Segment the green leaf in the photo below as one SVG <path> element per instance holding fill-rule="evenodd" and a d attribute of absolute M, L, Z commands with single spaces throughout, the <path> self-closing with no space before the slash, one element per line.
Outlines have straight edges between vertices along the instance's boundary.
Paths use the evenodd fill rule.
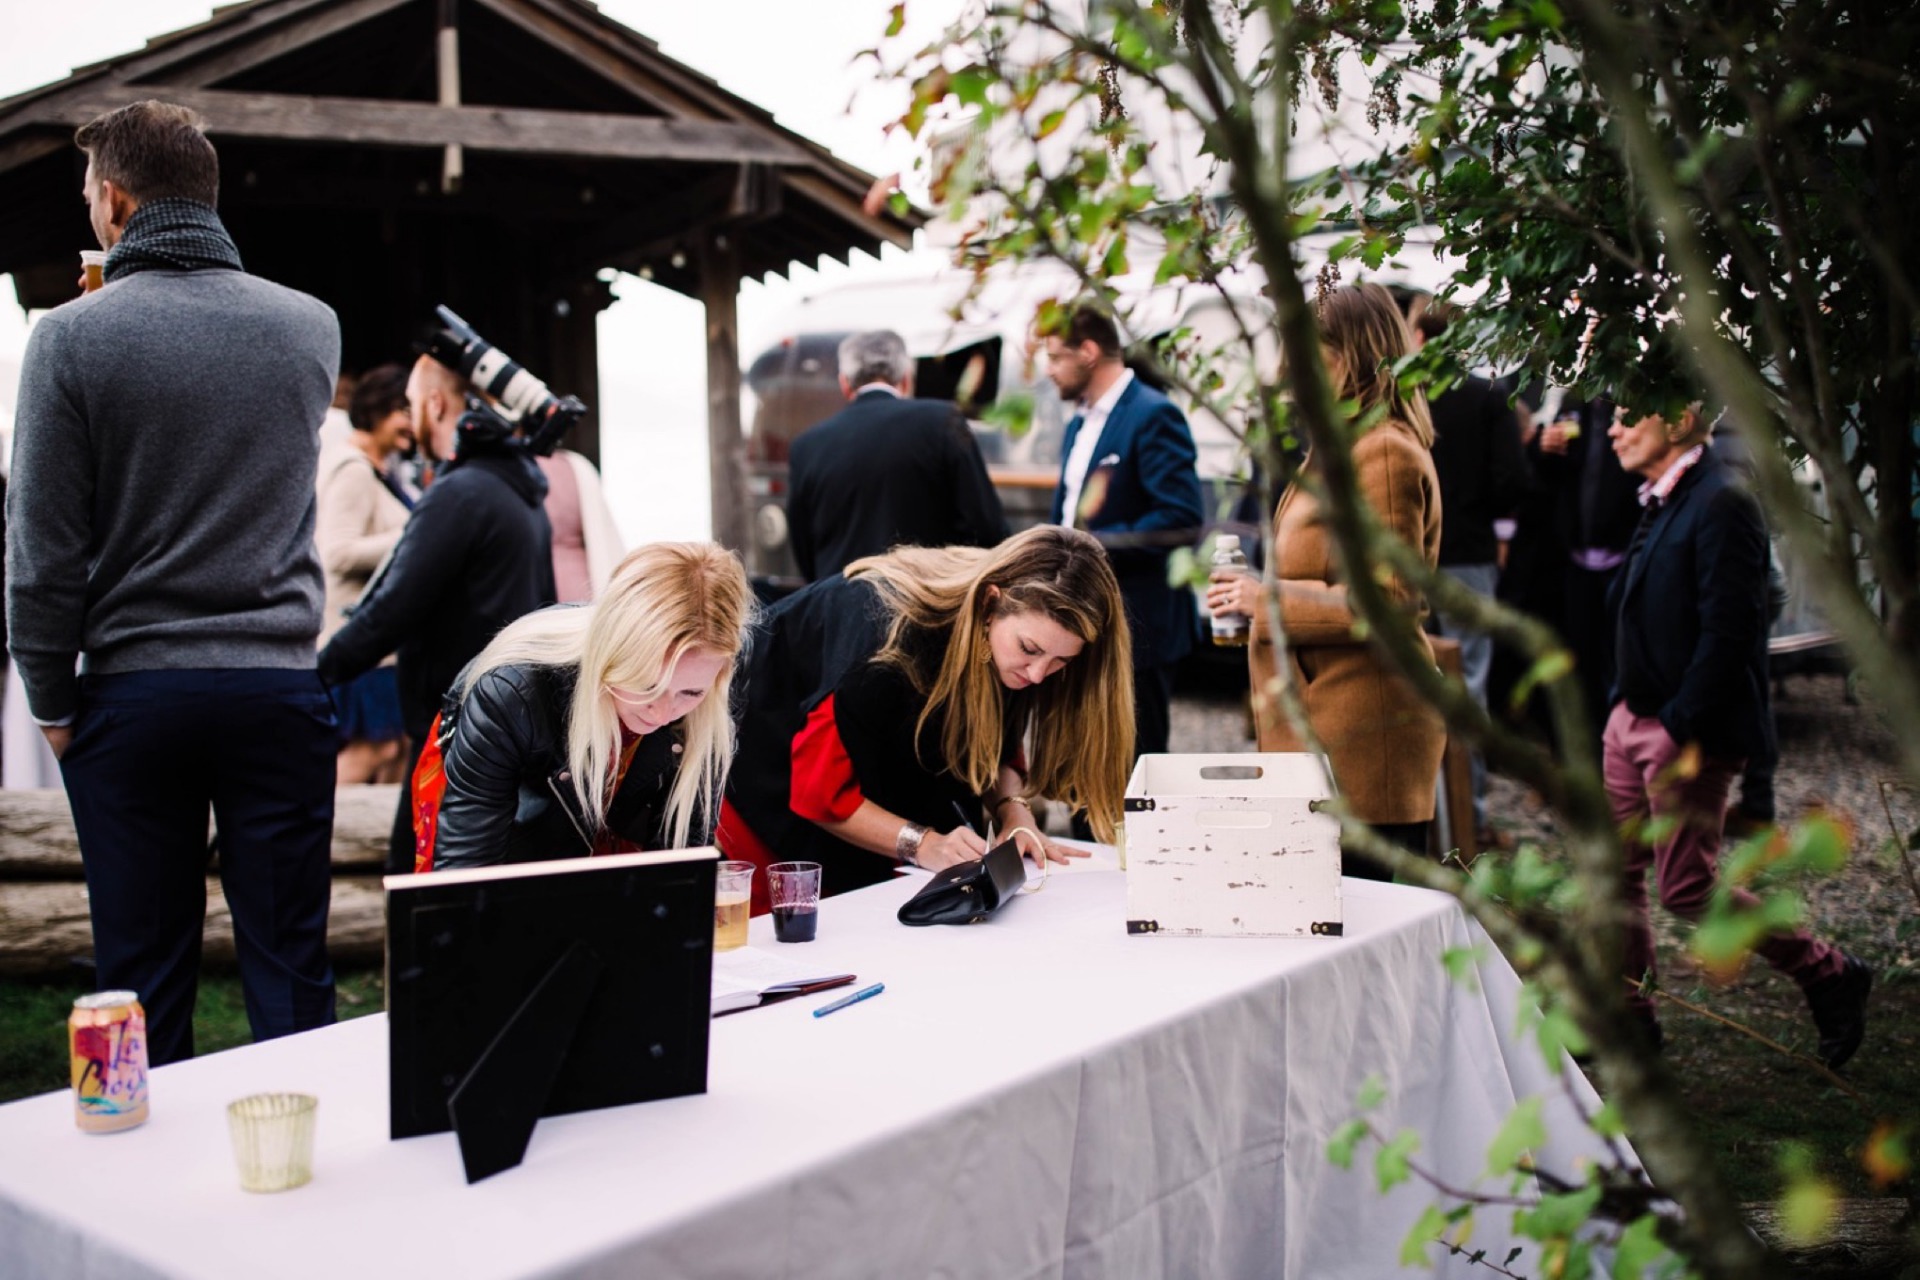
<path fill-rule="evenodd" d="M 1803 1248 L 1818 1244 L 1830 1234 L 1839 1206 L 1839 1196 L 1833 1185 L 1820 1178 L 1809 1176 L 1794 1179 L 1777 1202 L 1781 1232 L 1790 1243 Z"/>
<path fill-rule="evenodd" d="M 1563 1054 L 1583 1054 L 1589 1047 L 1588 1040 L 1569 1011 L 1556 1004 L 1545 1009 L 1535 1035 L 1549 1072 L 1559 1072 L 1563 1062 Z"/>
<path fill-rule="evenodd" d="M 1401 1131 L 1376 1154 L 1375 1169 L 1380 1191 L 1384 1193 L 1411 1177 L 1410 1158 L 1420 1145 L 1419 1135 L 1411 1129 Z"/>
<path fill-rule="evenodd" d="M 1425 1266 L 1429 1264 L 1427 1249 L 1429 1245 L 1442 1238 L 1450 1222 L 1448 1215 L 1437 1206 L 1429 1205 L 1416 1221 L 1404 1239 L 1399 1257 L 1399 1265 L 1404 1267 Z"/>
<path fill-rule="evenodd" d="M 1442 961 L 1451 982 L 1469 990 L 1477 990 L 1478 967 L 1484 955 L 1484 948 L 1476 947 L 1452 947 L 1443 952 Z"/>
<path fill-rule="evenodd" d="M 1615 1246 L 1614 1259 L 1611 1274 L 1612 1280 L 1643 1280 L 1650 1268 L 1662 1259 L 1671 1257 L 1671 1252 L 1657 1235 L 1658 1221 L 1653 1215 L 1645 1215 L 1631 1222 L 1621 1234 Z"/>
<path fill-rule="evenodd" d="M 1548 1135 L 1541 1117 L 1541 1098 L 1534 1096 L 1520 1100 L 1509 1114 L 1487 1150 L 1487 1169 L 1490 1174 L 1505 1174 L 1520 1165 L 1522 1157 L 1545 1144 Z"/>
<path fill-rule="evenodd" d="M 1364 1120 L 1354 1119 L 1340 1126 L 1329 1139 L 1327 1153 L 1330 1162 L 1341 1169 L 1350 1169 L 1356 1147 L 1360 1141 L 1368 1135 L 1369 1127 Z"/>
<path fill-rule="evenodd" d="M 1570 674 L 1574 668 L 1574 657 L 1570 650 L 1557 649 L 1549 652 L 1534 663 L 1516 683 L 1510 697 L 1510 706 L 1516 712 L 1521 711 L 1537 686 L 1558 680 Z"/>
<path fill-rule="evenodd" d="M 1373 1110 L 1386 1100 L 1387 1092 L 1384 1081 L 1377 1073 L 1368 1076 L 1363 1082 L 1355 1104 L 1362 1111 Z"/>
<path fill-rule="evenodd" d="M 954 73 L 950 82 L 950 91 L 962 104 L 970 106 L 986 106 L 989 88 L 996 82 L 993 74 L 984 68 L 972 66 Z"/>
<path fill-rule="evenodd" d="M 1591 1218 L 1601 1199 L 1602 1188 L 1596 1185 L 1571 1192 L 1544 1196 L 1533 1208 L 1516 1212 L 1514 1219 L 1515 1229 L 1525 1236 L 1543 1242 L 1568 1239 Z M 1570 1270 L 1561 1274 L 1578 1274 Z"/>
<path fill-rule="evenodd" d="M 1191 547 L 1176 547 L 1169 554 L 1166 571 L 1168 584 L 1174 587 L 1202 587 L 1207 581 L 1211 567 L 1202 562 Z"/>
<path fill-rule="evenodd" d="M 899 35 L 904 27 L 906 18 L 905 9 L 905 2 L 893 5 L 889 12 L 890 16 L 888 24 L 885 30 L 886 37 L 891 38 Z"/>
<path fill-rule="evenodd" d="M 1822 814 L 1812 816 L 1799 823 L 1793 830 L 1788 849 L 1788 859 L 1793 866 L 1824 875 L 1830 875 L 1841 869 L 1846 859 L 1848 841 L 1844 829 L 1830 817 Z"/>

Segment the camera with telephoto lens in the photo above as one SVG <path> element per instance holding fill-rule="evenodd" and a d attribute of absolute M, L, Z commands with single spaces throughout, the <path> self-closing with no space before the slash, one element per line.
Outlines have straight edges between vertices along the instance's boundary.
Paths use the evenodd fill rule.
<path fill-rule="evenodd" d="M 429 329 L 419 345 L 421 352 L 464 377 L 481 394 L 468 396 L 467 410 L 458 424 L 459 453 L 483 447 L 521 447 L 536 456 L 548 456 L 588 409 L 576 396 L 556 397 L 546 384 L 485 339 L 451 309 L 442 304 L 436 308 L 437 323 Z"/>

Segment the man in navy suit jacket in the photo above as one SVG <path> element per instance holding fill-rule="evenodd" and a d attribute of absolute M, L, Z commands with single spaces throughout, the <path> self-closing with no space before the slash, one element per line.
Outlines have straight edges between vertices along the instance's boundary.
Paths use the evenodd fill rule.
<path fill-rule="evenodd" d="M 1137 754 L 1167 751 L 1173 666 L 1191 649 L 1198 616 L 1190 591 L 1168 585 L 1167 564 L 1172 548 L 1194 544 L 1204 523 L 1201 490 L 1195 466 L 1197 453 L 1185 417 L 1165 396 L 1138 381 L 1125 366 L 1114 320 L 1085 304 L 1072 309 L 1062 333 L 1047 338 L 1048 373 L 1064 399 L 1079 405 L 1065 432 L 1062 473 L 1052 503 L 1050 521 L 1093 532 L 1108 549 L 1132 627 Z"/>
<path fill-rule="evenodd" d="M 1625 844 L 1626 897 L 1630 910 L 1625 975 L 1636 982 L 1653 968 L 1654 948 L 1647 913 L 1646 869 L 1654 866 L 1664 906 L 1689 920 L 1704 912 L 1714 892 L 1728 790 L 1747 756 L 1766 747 L 1769 731 L 1765 716 L 1768 542 L 1759 508 L 1724 461 L 1706 448 L 1708 428 L 1696 404 L 1671 423 L 1662 414 L 1621 411 L 1607 434 L 1624 470 L 1642 477 L 1643 514 L 1609 600 L 1616 625 L 1616 678 L 1603 743 L 1605 783 Z M 1830 944 L 1795 930 L 1768 935 L 1755 948 L 1770 965 L 1798 982 L 1813 1010 L 1822 1060 L 1835 1069 L 1851 1056 L 1862 1040 L 1872 969 Z M 1637 994 L 1631 1000 L 1660 1042 L 1651 1002 Z M 1735 899 L 1751 906 L 1752 896 L 1735 889 Z"/>
<path fill-rule="evenodd" d="M 995 547 L 1008 533 L 1002 507 L 966 420 L 950 400 L 913 400 L 913 366 L 902 338 L 883 330 L 849 336 L 839 348 L 839 380 L 849 406 L 798 436 L 790 452 L 788 517 L 791 542 L 801 574 L 810 582 L 841 572 L 849 562 L 899 545 Z"/>

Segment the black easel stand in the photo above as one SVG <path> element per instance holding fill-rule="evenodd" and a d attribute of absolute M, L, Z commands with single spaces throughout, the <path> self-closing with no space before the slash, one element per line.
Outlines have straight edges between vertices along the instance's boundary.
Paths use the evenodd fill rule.
<path fill-rule="evenodd" d="M 605 965 L 584 943 L 576 942 L 551 968 L 448 1097 L 448 1114 L 458 1140 L 468 1183 L 472 1183 L 519 1165 L 572 1044 L 577 1030 Z"/>

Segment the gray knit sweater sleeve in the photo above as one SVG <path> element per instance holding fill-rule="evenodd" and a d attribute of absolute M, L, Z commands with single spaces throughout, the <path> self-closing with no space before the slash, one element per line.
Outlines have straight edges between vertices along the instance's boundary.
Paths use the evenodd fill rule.
<path fill-rule="evenodd" d="M 59 337 L 59 325 L 45 318 L 30 335 L 21 370 L 13 454 L 7 494 L 6 576 L 10 651 L 21 672 L 33 716 L 45 722 L 71 717 L 76 699 L 75 662 L 81 646 L 91 514 L 94 503 L 92 447 L 72 369 L 71 352 Z"/>

